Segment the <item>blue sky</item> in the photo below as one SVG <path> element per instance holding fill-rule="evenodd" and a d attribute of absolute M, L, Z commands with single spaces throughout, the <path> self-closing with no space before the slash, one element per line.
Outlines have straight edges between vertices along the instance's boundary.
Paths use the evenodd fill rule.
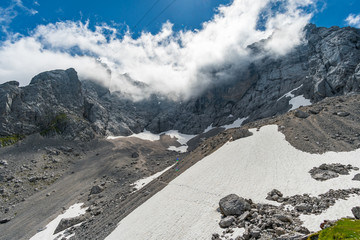
<path fill-rule="evenodd" d="M 248 46 L 265 39 L 263 55 L 274 57 L 285 55 L 295 47 L 304 42 L 303 28 L 310 22 L 327 27 L 335 25 L 360 27 L 360 0 L 175 0 L 104 0 L 100 1 L 82 0 L 0 0 L 0 84 L 10 80 L 17 80 L 22 85 L 27 85 L 33 76 L 43 71 L 58 69 L 75 68 L 80 78 L 96 80 L 113 90 L 125 91 L 134 99 L 140 99 L 152 93 L 158 92 L 179 98 L 185 98 L 195 94 L 214 82 L 230 80 L 247 64 L 252 61 Z M 146 92 L 135 87 L 128 81 L 128 77 L 146 83 L 149 87 Z"/>
<path fill-rule="evenodd" d="M 0 8 L 5 9 L 13 5 L 13 19 L 8 23 L 2 23 L 7 26 L 7 32 L 26 34 L 40 24 L 45 24 L 68 20 L 75 21 L 81 20 L 82 21 L 90 20 L 90 26 L 106 23 L 116 27 L 120 32 L 125 31 L 129 27 L 134 36 L 138 36 L 139 32 L 144 31 L 148 31 L 155 33 L 160 30 L 162 23 L 168 20 L 174 24 L 174 30 L 200 28 L 202 23 L 211 19 L 217 8 L 221 4 L 225 5 L 231 3 L 231 0 L 122 0 L 104 0 L 100 1 L 88 0 L 22 0 L 23 7 L 15 5 L 20 0 L 0 0 Z M 320 0 L 318 6 L 318 11 L 311 21 L 319 26 L 329 27 L 335 25 L 340 26 L 344 26 L 348 25 L 345 19 L 351 14 L 360 14 L 360 0 Z M 3 40 L 5 37 L 5 33 L 1 32 L 0 34 Z M 165 10 L 161 15 L 160 13 Z"/>

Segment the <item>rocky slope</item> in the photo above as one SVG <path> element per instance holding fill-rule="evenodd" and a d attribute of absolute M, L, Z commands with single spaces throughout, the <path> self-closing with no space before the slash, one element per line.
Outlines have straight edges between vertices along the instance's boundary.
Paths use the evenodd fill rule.
<path fill-rule="evenodd" d="M 219 84 L 214 80 L 212 85 L 199 96 L 182 102 L 174 102 L 163 96 L 153 95 L 148 99 L 138 102 L 131 102 L 123 92 L 110 92 L 94 82 L 88 81 L 80 82 L 74 69 L 45 72 L 34 77 L 28 86 L 21 87 L 14 81 L 0 85 L 0 136 L 25 135 L 40 132 L 44 135 L 62 134 L 65 138 L 89 140 L 98 135 L 127 135 L 140 132 L 145 128 L 153 132 L 158 133 L 172 129 L 191 134 L 200 133 L 211 124 L 218 126 L 231 123 L 238 118 L 248 117 L 247 122 L 287 112 L 291 107 L 289 95 L 283 96 L 290 91 L 295 96 L 302 95 L 313 103 L 325 98 L 360 91 L 360 30 L 353 28 L 320 28 L 309 24 L 306 29 L 306 42 L 284 56 L 267 56 L 262 48 L 263 42 L 256 43 L 248 47 L 252 54 L 254 61 L 246 67 L 236 70 L 231 81 Z M 146 86 L 134 84 L 139 87 L 146 88 Z"/>

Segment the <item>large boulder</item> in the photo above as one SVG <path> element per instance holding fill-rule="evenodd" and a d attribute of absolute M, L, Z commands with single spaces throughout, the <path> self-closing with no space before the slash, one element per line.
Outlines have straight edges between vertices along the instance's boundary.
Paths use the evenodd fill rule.
<path fill-rule="evenodd" d="M 241 215 L 246 211 L 251 209 L 251 206 L 249 202 L 245 199 L 240 197 L 235 194 L 231 194 L 219 200 L 219 205 L 221 213 L 226 216 L 231 216 L 235 215 L 237 216 Z"/>

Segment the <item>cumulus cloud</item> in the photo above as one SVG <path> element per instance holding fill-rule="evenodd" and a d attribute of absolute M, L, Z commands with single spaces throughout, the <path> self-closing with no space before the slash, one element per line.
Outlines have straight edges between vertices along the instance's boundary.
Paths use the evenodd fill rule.
<path fill-rule="evenodd" d="M 152 93 L 158 93 L 165 94 L 175 99 L 191 97 L 203 90 L 211 83 L 217 83 L 233 78 L 233 73 L 251 61 L 248 46 L 265 39 L 264 53 L 273 56 L 280 56 L 285 54 L 303 41 L 303 29 L 310 19 L 312 14 L 307 10 L 314 5 L 314 0 L 234 0 L 231 5 L 218 7 L 218 13 L 209 21 L 204 23 L 201 29 L 193 31 L 173 31 L 171 22 L 164 23 L 160 32 L 156 34 L 144 32 L 136 39 L 132 38 L 130 31 L 120 37 L 116 29 L 105 24 L 91 29 L 87 23 L 69 21 L 39 26 L 28 36 L 4 42 L 0 48 L 0 81 L 19 80 L 23 85 L 29 83 L 30 78 L 38 72 L 53 69 L 74 67 L 78 72 L 81 79 L 93 79 L 101 82 L 112 90 L 126 92 L 132 96 L 134 100 L 138 100 Z M 141 87 L 130 79 L 142 82 Z"/>
<path fill-rule="evenodd" d="M 350 14 L 345 20 L 348 25 L 351 26 L 358 28 L 360 28 L 360 14 L 356 15 L 354 14 Z"/>

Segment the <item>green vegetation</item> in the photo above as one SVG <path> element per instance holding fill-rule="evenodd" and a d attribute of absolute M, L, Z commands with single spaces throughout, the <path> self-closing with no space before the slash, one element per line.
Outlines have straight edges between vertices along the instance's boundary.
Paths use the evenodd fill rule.
<path fill-rule="evenodd" d="M 3 147 L 12 145 L 21 140 L 25 138 L 25 136 L 17 134 L 14 135 L 2 137 L 0 137 L 0 147 Z"/>
<path fill-rule="evenodd" d="M 314 239 L 323 240 L 330 240 L 351 239 L 360 239 L 360 220 L 346 219 L 342 219 L 338 221 L 337 221 L 335 225 L 331 227 L 325 229 L 309 237 L 308 240 Z"/>
<path fill-rule="evenodd" d="M 52 119 L 48 127 L 40 132 L 40 134 L 44 136 L 45 135 L 49 134 L 51 132 L 55 132 L 59 134 L 61 133 L 60 125 L 66 122 L 68 118 L 68 116 L 64 113 L 60 113 L 62 114 L 58 114 L 53 120 Z"/>

